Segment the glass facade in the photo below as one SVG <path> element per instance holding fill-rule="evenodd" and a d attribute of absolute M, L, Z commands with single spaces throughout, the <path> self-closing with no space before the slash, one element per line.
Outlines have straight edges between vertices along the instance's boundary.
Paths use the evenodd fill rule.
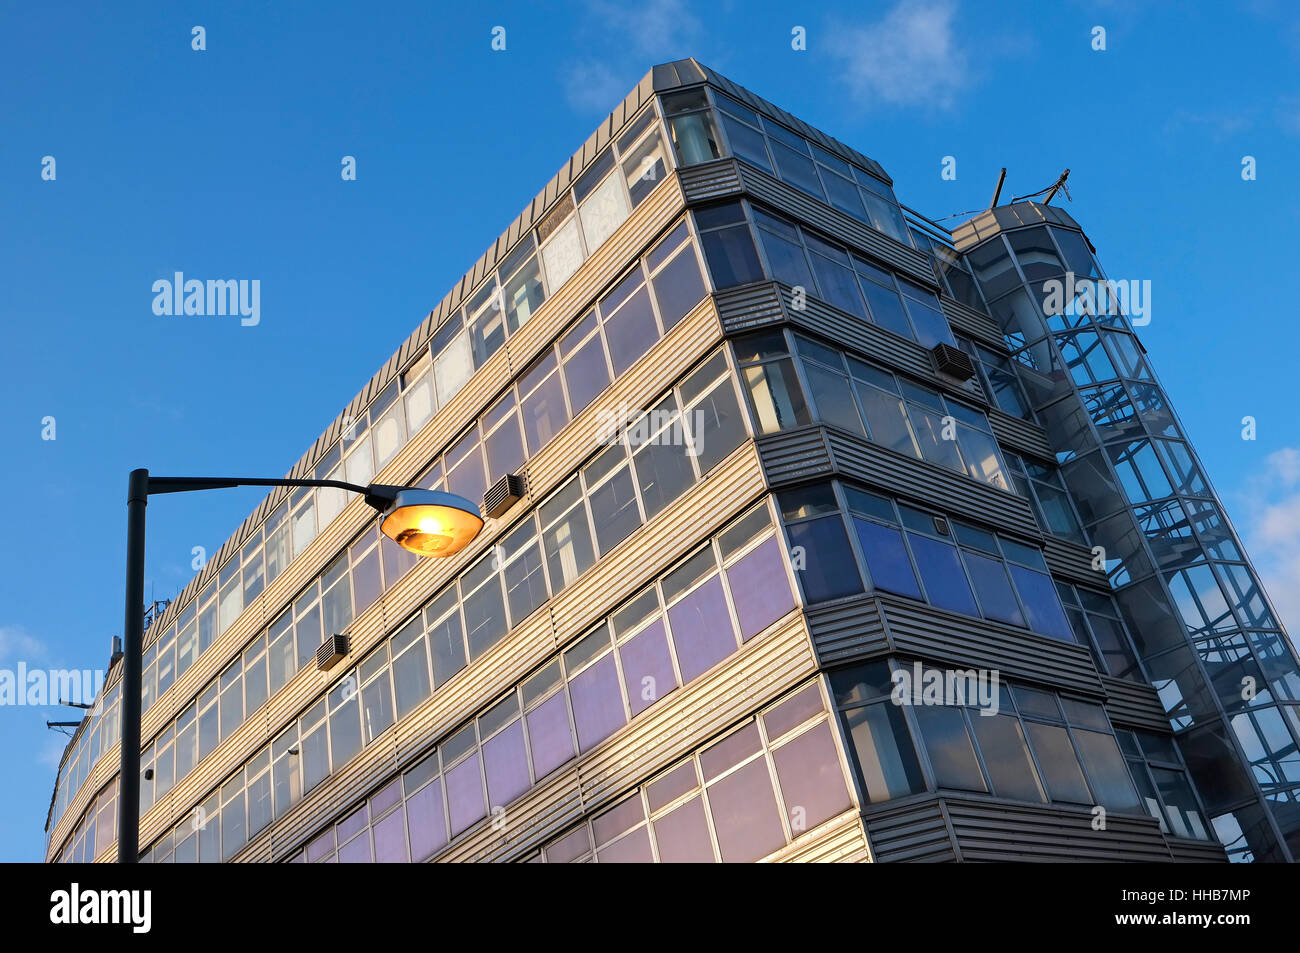
<path fill-rule="evenodd" d="M 144 861 L 414 862 L 494 856 L 524 862 L 742 862 L 785 857 L 847 835 L 845 855 L 873 859 L 879 814 L 971 798 L 1008 817 L 1024 809 L 1075 818 L 1099 807 L 1125 817 L 1170 852 L 1221 843 L 1229 860 L 1294 860 L 1300 838 L 1300 668 L 1129 322 L 1086 299 L 1054 307 L 1042 284 L 1065 275 L 1103 277 L 1085 237 L 1062 215 L 1015 216 L 954 243 L 901 207 L 881 166 L 713 74 L 629 99 L 437 311 L 361 408 L 337 422 L 304 466 L 319 479 L 397 481 L 477 499 L 504 474 L 525 474 L 529 492 L 450 573 L 430 575 L 368 522 L 335 527 L 353 501 L 340 491 L 300 489 L 281 495 L 149 629 L 144 659 L 141 809 L 148 825 Z M 114 674 L 63 757 L 48 824 L 50 860 L 90 861 L 113 848 L 121 688 Z M 990 648 L 1057 661 L 994 685 L 994 711 L 974 698 L 901 701 L 895 689 L 905 672 L 942 678 Z M 965 639 L 966 649 L 852 645 L 866 618 L 901 612 Z M 927 353 L 942 343 L 966 352 L 976 375 L 962 386 L 929 369 Z M 315 668 L 323 638 L 358 632 L 353 654 L 326 674 Z M 1154 724 L 1118 696 L 1148 698 L 1169 724 Z M 827 447 L 825 466 L 790 447 Z M 596 254 L 617 235 L 627 255 Z M 635 407 L 613 396 L 635 385 Z"/>

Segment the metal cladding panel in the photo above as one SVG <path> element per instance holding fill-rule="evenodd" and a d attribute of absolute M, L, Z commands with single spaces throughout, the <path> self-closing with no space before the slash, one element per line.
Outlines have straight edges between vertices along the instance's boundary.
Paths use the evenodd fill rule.
<path fill-rule="evenodd" d="M 1105 707 L 1112 721 L 1117 725 L 1161 732 L 1169 732 L 1170 724 L 1158 694 L 1150 685 L 1102 675 L 1101 680 L 1107 694 Z"/>
<path fill-rule="evenodd" d="M 925 461 L 917 460 L 833 428 L 811 425 L 761 437 L 757 442 L 765 473 L 771 487 L 784 487 L 820 476 L 837 475 L 869 485 L 890 494 L 929 504 L 945 512 L 994 525 L 1041 544 L 1041 533 L 1026 500 Z"/>
<path fill-rule="evenodd" d="M 774 282 L 764 281 L 740 286 L 715 293 L 713 297 L 722 327 L 728 335 L 738 334 L 756 327 L 780 322 L 786 318 L 780 295 L 780 287 Z"/>
<path fill-rule="evenodd" d="M 713 161 L 681 168 L 678 172 L 682 189 L 688 205 L 694 205 L 739 193 L 744 189 L 735 159 L 719 159 Z"/>
<path fill-rule="evenodd" d="M 851 659 L 862 659 L 888 654 L 891 650 L 883 614 L 875 598 L 858 596 L 848 600 L 843 600 L 806 609 L 807 624 L 820 664 L 826 668 Z"/>
<path fill-rule="evenodd" d="M 944 795 L 942 801 L 963 861 L 1022 862 L 1171 862 L 1173 857 L 1155 819 L 1108 813 L 1105 830 L 1094 830 L 1092 811 L 1045 805 L 1038 807 L 993 799 L 988 800 Z"/>
<path fill-rule="evenodd" d="M 1106 573 L 1092 568 L 1093 555 L 1090 549 L 1047 533 L 1044 538 L 1044 557 L 1050 571 L 1055 576 L 1096 589 L 1110 591 L 1111 587 Z"/>
<path fill-rule="evenodd" d="M 1219 843 L 1165 837 L 1174 860 L 1181 863 L 1228 863 L 1227 853 Z"/>
<path fill-rule="evenodd" d="M 1008 354 L 1005 337 L 996 322 L 986 314 L 962 304 L 944 294 L 941 298 L 942 309 L 954 330 L 966 336 L 977 339 L 980 343 L 1001 354 Z"/>
<path fill-rule="evenodd" d="M 801 835 L 790 845 L 764 858 L 761 863 L 866 863 L 871 861 L 864 828 L 858 810 L 854 808 Z"/>
<path fill-rule="evenodd" d="M 884 805 L 867 809 L 863 816 L 872 857 L 875 862 L 952 862 L 958 859 L 947 823 L 939 799 L 932 796 L 895 806 Z"/>
<path fill-rule="evenodd" d="M 937 290 L 936 278 L 927 257 L 909 246 L 895 240 L 851 217 L 753 167 L 740 162 L 738 170 L 747 193 L 779 210 L 784 210 L 831 236 L 837 238 L 879 259 L 928 287 Z"/>
<path fill-rule="evenodd" d="M 924 659 L 954 663 L 962 667 L 996 670 L 1003 676 L 1103 696 L 1104 690 L 1088 649 L 1081 646 L 1033 634 L 1026 630 L 944 611 L 929 606 L 876 595 L 892 647 L 900 654 L 918 656 Z"/>
<path fill-rule="evenodd" d="M 800 617 L 793 612 L 781 625 L 756 638 L 691 684 L 677 689 L 625 727 L 584 754 L 560 777 L 544 781 L 504 812 L 502 829 L 494 831 L 490 816 L 458 836 L 458 841 L 435 858 L 440 861 L 495 861 L 515 859 L 545 843 L 575 821 L 579 812 L 587 817 L 613 803 L 629 791 L 805 678 L 814 668 Z M 552 800 L 571 804 L 576 798 L 580 808 L 548 812 Z"/>
<path fill-rule="evenodd" d="M 1044 428 L 990 406 L 985 409 L 997 442 L 1019 453 L 1026 454 L 1050 462 L 1056 459 Z"/>

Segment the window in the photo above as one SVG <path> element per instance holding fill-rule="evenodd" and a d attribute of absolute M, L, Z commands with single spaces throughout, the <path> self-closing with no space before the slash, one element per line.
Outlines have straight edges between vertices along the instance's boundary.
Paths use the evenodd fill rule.
<path fill-rule="evenodd" d="M 743 208 L 738 201 L 694 210 L 693 214 L 701 236 L 701 244 L 714 286 L 720 289 L 762 280 L 764 275 Z"/>
<path fill-rule="evenodd" d="M 543 545 L 546 557 L 548 574 L 556 591 L 566 587 L 594 562 L 594 551 L 591 532 L 583 502 L 581 485 L 576 477 L 539 508 Z"/>

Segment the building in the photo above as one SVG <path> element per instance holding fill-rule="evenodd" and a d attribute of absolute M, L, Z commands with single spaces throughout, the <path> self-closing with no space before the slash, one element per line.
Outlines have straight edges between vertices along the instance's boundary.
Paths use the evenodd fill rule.
<path fill-rule="evenodd" d="M 421 562 L 384 540 L 367 505 L 331 490 L 274 491 L 146 632 L 141 842 L 144 861 L 495 860 L 1292 860 L 1300 856 L 1300 667 L 1127 319 L 1079 290 L 1102 275 L 1080 226 L 1058 207 L 1024 201 L 988 210 L 950 233 L 898 204 L 885 171 L 873 161 L 691 60 L 655 66 L 304 455 L 290 474 L 437 487 L 477 500 L 510 473 L 525 487 L 465 553 Z M 113 858 L 119 664 L 99 702 L 65 752 L 47 825 L 49 860 Z M 326 636 L 345 633 L 349 654 L 321 670 L 316 653 Z M 1050 305 L 1046 282 L 1068 284 L 1069 298 Z"/>

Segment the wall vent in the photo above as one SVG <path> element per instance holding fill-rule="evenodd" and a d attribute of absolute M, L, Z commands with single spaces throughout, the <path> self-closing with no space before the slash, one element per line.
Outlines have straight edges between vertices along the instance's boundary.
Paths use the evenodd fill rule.
<path fill-rule="evenodd" d="M 349 653 L 349 638 L 347 634 L 336 634 L 328 637 L 317 650 L 316 657 L 317 670 L 325 671 L 331 668 Z"/>
<path fill-rule="evenodd" d="M 936 369 L 939 373 L 953 377 L 963 381 L 969 380 L 976 374 L 971 358 L 964 351 L 942 342 L 932 349 L 932 355 Z"/>
<path fill-rule="evenodd" d="M 522 477 L 516 474 L 508 474 L 503 477 L 487 491 L 482 500 L 483 514 L 484 518 L 498 518 L 508 511 L 511 507 L 524 496 L 524 481 Z"/>

